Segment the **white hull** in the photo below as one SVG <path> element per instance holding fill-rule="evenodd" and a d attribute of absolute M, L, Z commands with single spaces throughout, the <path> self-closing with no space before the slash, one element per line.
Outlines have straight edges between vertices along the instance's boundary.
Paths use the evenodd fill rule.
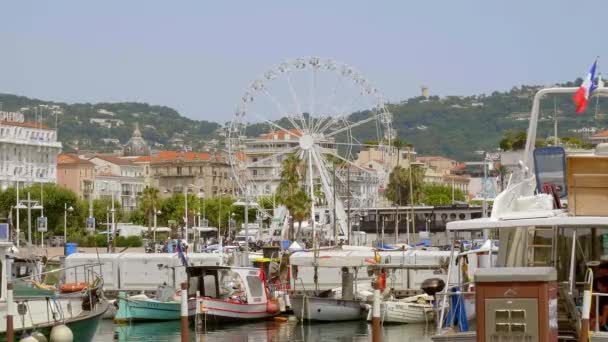
<path fill-rule="evenodd" d="M 428 323 L 434 321 L 435 314 L 432 305 L 428 304 L 411 303 L 399 301 L 386 301 L 381 303 L 381 321 L 384 323 Z M 368 321 L 371 321 L 372 316 L 370 310 L 368 313 Z"/>
<path fill-rule="evenodd" d="M 82 301 L 80 296 L 68 297 L 59 296 L 47 302 L 46 297 L 36 297 L 27 298 L 27 312 L 22 321 L 20 314 L 14 313 L 13 325 L 15 330 L 30 329 L 34 327 L 44 325 L 53 320 L 53 314 L 59 320 L 70 320 L 78 318 L 88 314 L 88 311 L 82 310 Z M 0 332 L 6 332 L 6 319 L 0 319 Z M 0 312 L 7 312 L 7 302 L 0 302 Z M 15 298 L 16 305 L 21 302 L 26 298 Z"/>
<path fill-rule="evenodd" d="M 204 318 L 219 320 L 256 320 L 268 318 L 276 315 L 279 312 L 268 312 L 266 303 L 255 304 L 243 303 L 238 303 L 227 300 L 221 300 L 206 298 L 201 298 L 199 301 L 199 309 L 200 315 Z"/>
<path fill-rule="evenodd" d="M 363 319 L 365 311 L 362 302 L 357 300 L 345 300 L 329 298 L 310 297 L 298 295 L 291 297 L 291 306 L 295 315 L 299 320 L 320 321 L 347 321 Z"/>

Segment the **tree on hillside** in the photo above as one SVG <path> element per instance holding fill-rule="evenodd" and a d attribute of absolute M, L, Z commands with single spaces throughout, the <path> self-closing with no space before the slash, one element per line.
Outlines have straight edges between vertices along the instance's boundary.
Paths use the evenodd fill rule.
<path fill-rule="evenodd" d="M 401 166 L 397 165 L 393 170 L 389 176 L 389 183 L 385 193 L 385 196 L 396 205 L 408 205 L 411 203 L 416 204 L 421 202 L 423 195 L 422 188 L 424 176 L 424 169 L 417 167 L 412 167 L 411 171 L 412 179 L 411 183 L 412 185 L 413 200 L 410 202 L 410 170 Z"/>
<path fill-rule="evenodd" d="M 305 174 L 305 170 L 299 158 L 292 154 L 285 159 L 282 164 L 281 179 L 276 192 L 276 199 L 279 204 L 285 205 L 292 217 L 290 221 L 289 236 L 290 240 L 295 240 L 294 221 L 298 221 L 300 231 L 302 222 L 310 213 L 311 205 L 311 201 L 302 184 Z"/>

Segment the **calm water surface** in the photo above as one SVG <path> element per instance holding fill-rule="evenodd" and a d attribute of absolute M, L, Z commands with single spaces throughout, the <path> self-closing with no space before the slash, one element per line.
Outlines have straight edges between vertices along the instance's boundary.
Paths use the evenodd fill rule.
<path fill-rule="evenodd" d="M 301 324 L 292 317 L 286 322 L 271 321 L 242 324 L 225 325 L 220 328 L 208 329 L 206 333 L 199 332 L 197 341 L 224 341 L 247 342 L 288 341 L 371 341 L 371 324 L 364 322 L 354 322 L 311 324 Z M 170 341 L 180 341 L 180 321 L 156 323 L 140 323 L 129 325 L 114 325 L 111 320 L 103 320 L 100 324 L 94 341 L 147 341 L 151 342 Z M 424 342 L 431 341 L 430 336 L 434 330 L 433 326 L 427 326 L 423 325 L 388 325 L 383 327 L 384 341 L 415 342 Z M 191 331 L 190 335 L 194 336 L 195 332 Z"/>

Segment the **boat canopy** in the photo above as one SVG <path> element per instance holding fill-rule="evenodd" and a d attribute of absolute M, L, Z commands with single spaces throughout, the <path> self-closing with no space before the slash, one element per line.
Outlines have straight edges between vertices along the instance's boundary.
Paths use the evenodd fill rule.
<path fill-rule="evenodd" d="M 347 267 L 364 267 L 376 265 L 375 254 L 373 250 L 366 251 L 356 250 L 344 251 L 337 250 L 331 251 L 326 250 L 318 252 L 320 253 L 315 259 L 314 252 L 302 252 L 294 253 L 290 258 L 290 266 L 313 267 L 315 266 L 320 267 L 334 268 Z M 436 265 L 450 257 L 451 251 L 407 250 L 409 251 L 382 251 L 378 252 L 382 260 L 382 264 L 388 264 L 405 266 L 412 265 Z"/>
<path fill-rule="evenodd" d="M 608 227 L 608 217 L 592 216 L 570 216 L 564 212 L 552 216 L 546 217 L 539 217 L 505 220 L 499 220 L 491 218 L 484 218 L 449 222 L 446 227 L 447 231 L 475 231 L 485 229 L 514 228 L 521 227 L 556 227 L 573 228 Z"/>

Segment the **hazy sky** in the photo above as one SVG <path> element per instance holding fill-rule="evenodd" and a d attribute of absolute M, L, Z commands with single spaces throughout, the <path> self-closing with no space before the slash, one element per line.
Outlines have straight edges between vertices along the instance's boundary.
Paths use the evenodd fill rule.
<path fill-rule="evenodd" d="M 271 67 L 286 59 L 304 56 L 330 57 L 357 67 L 392 102 L 419 94 L 422 83 L 429 86 L 432 95 L 464 95 L 508 89 L 518 84 L 550 84 L 583 76 L 596 55 L 605 55 L 608 45 L 602 38 L 608 7 L 607 1 L 526 0 L 518 1 L 431 1 L 427 0 L 409 1 L 312 1 L 124 1 L 36 1 L 21 0 L 3 2 L 0 24 L 0 91 L 49 100 L 73 102 L 124 101 L 141 101 L 171 106 L 190 118 L 226 121 L 232 114 L 239 99 L 248 85 Z"/>

